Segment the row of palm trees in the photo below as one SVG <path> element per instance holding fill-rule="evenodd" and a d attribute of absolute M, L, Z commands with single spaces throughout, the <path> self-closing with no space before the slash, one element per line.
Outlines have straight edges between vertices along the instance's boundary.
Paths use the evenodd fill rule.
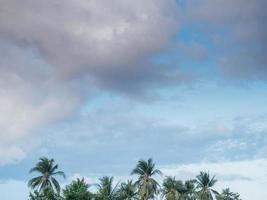
<path fill-rule="evenodd" d="M 33 178 L 28 182 L 28 186 L 34 191 L 30 193 L 29 200 L 146 200 L 155 199 L 178 200 L 211 200 L 215 199 L 220 200 L 241 200 L 239 194 L 231 192 L 228 188 L 219 193 L 213 189 L 217 181 L 214 176 L 212 177 L 206 172 L 200 172 L 195 179 L 184 181 L 178 180 L 174 177 L 167 177 L 163 180 L 162 187 L 154 177 L 158 175 L 162 175 L 161 171 L 155 168 L 155 164 L 152 159 L 144 160 L 139 160 L 136 166 L 133 170 L 131 174 L 137 176 L 137 181 L 129 180 L 126 182 L 114 184 L 114 178 L 105 176 L 99 179 L 99 183 L 94 185 L 96 190 L 94 193 L 89 190 L 90 185 L 88 185 L 84 179 L 78 179 L 73 181 L 62 190 L 59 183 L 55 177 L 57 174 L 65 178 L 65 173 L 62 171 L 58 171 L 58 166 L 53 159 L 44 158 L 40 158 L 35 167 L 30 170 L 31 173 L 35 172 L 39 173 L 39 176 Z"/>

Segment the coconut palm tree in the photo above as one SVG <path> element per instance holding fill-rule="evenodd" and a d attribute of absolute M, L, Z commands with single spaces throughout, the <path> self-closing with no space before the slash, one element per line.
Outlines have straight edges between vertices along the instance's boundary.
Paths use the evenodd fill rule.
<path fill-rule="evenodd" d="M 133 170 L 131 174 L 133 175 L 137 175 L 139 176 L 137 181 L 135 183 L 138 187 L 138 193 L 140 197 L 140 200 L 147 200 L 153 198 L 154 198 L 155 195 L 158 194 L 159 189 L 159 185 L 157 181 L 153 178 L 153 176 L 158 174 L 160 175 L 162 174 L 160 170 L 156 169 L 155 168 L 155 164 L 151 158 L 146 161 L 144 160 L 139 160 L 137 165 Z"/>
<path fill-rule="evenodd" d="M 41 200 L 42 198 L 42 194 L 39 194 L 41 193 L 35 190 L 32 194 L 30 191 L 29 200 Z"/>
<path fill-rule="evenodd" d="M 223 190 L 221 194 L 216 195 L 216 199 L 219 200 L 241 200 L 240 197 L 241 196 L 237 193 L 231 192 L 229 188 L 227 188 Z"/>
<path fill-rule="evenodd" d="M 163 182 L 162 187 L 163 185 L 162 192 L 162 197 L 163 195 L 166 199 L 167 200 L 178 200 L 180 196 L 179 192 L 178 191 L 178 190 L 180 186 L 179 187 L 179 183 L 176 179 L 175 181 L 175 177 L 166 177 Z"/>
<path fill-rule="evenodd" d="M 195 200 L 196 198 L 196 181 L 194 180 L 186 180 L 184 184 L 185 193 L 184 194 L 185 198 L 183 199 L 190 200 Z"/>
<path fill-rule="evenodd" d="M 128 180 L 126 183 L 122 183 L 118 191 L 119 197 L 120 200 L 133 200 L 137 199 L 137 193 L 136 186 L 133 182 L 132 180 Z"/>
<path fill-rule="evenodd" d="M 66 200 L 89 200 L 93 199 L 93 195 L 89 190 L 89 185 L 85 182 L 84 178 L 80 179 L 79 178 L 71 182 L 71 184 L 67 185 L 65 189 L 63 190 L 64 198 Z"/>
<path fill-rule="evenodd" d="M 177 190 L 179 194 L 179 200 L 196 200 L 196 193 L 195 188 L 196 190 L 195 182 L 197 181 L 193 180 L 186 180 L 183 184 L 183 182 L 179 180 L 175 181 L 177 182 Z"/>
<path fill-rule="evenodd" d="M 198 195 L 200 199 L 201 200 L 213 200 L 213 194 L 218 195 L 219 193 L 215 190 L 211 188 L 215 185 L 215 184 L 217 181 L 214 175 L 211 179 L 209 173 L 205 172 L 200 172 L 200 174 L 196 176 L 197 187 L 198 191 Z"/>
<path fill-rule="evenodd" d="M 58 181 L 53 177 L 56 175 L 61 175 L 64 179 L 65 177 L 65 173 L 62 171 L 57 171 L 58 167 L 57 163 L 55 166 L 54 161 L 54 159 L 42 158 L 40 158 L 38 163 L 37 163 L 35 167 L 33 167 L 30 171 L 30 173 L 35 172 L 39 173 L 40 175 L 31 179 L 28 183 L 28 186 L 33 189 L 37 189 L 40 191 L 38 192 L 43 191 L 48 188 L 52 190 L 52 191 L 56 191 L 58 194 L 60 191 L 60 185 Z"/>
<path fill-rule="evenodd" d="M 113 177 L 109 177 L 105 176 L 99 179 L 100 183 L 96 185 L 98 189 L 98 191 L 96 195 L 96 200 L 112 200 L 117 199 L 118 193 L 117 187 L 118 185 L 117 183 L 113 188 Z"/>
<path fill-rule="evenodd" d="M 49 188 L 46 188 L 44 189 L 40 192 L 36 191 L 36 190 L 32 193 L 30 193 L 29 200 L 63 200 L 63 199 L 60 195 L 60 194 L 54 192 L 53 189 Z"/>

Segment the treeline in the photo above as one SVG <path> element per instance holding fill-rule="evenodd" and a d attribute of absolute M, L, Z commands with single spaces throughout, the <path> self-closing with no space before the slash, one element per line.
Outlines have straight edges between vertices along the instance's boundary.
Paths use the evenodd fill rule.
<path fill-rule="evenodd" d="M 113 177 L 109 177 L 105 176 L 99 179 L 99 183 L 94 185 L 96 190 L 93 192 L 89 190 L 92 185 L 88 185 L 83 178 L 79 179 L 73 181 L 63 189 L 55 177 L 58 176 L 65 178 L 65 173 L 58 170 L 58 166 L 53 159 L 44 158 L 40 158 L 36 166 L 31 169 L 29 173 L 36 172 L 40 174 L 36 177 L 32 178 L 28 183 L 28 185 L 31 189 L 29 200 L 149 200 L 155 199 L 178 200 L 241 200 L 238 193 L 231 192 L 229 188 L 225 189 L 220 193 L 213 188 L 217 181 L 215 176 L 210 176 L 209 172 L 200 172 L 195 179 L 184 181 L 178 180 L 174 177 L 165 177 L 161 186 L 154 177 L 158 176 L 162 176 L 162 172 L 155 168 L 155 164 L 152 159 L 144 160 L 139 160 L 135 168 L 132 170 L 131 175 L 136 175 L 138 180 L 129 180 L 126 182 L 118 183 L 114 183 Z"/>

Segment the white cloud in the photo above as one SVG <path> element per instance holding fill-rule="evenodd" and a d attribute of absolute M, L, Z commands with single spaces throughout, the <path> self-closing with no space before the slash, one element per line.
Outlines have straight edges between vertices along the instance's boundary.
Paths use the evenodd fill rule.
<path fill-rule="evenodd" d="M 4 165 L 8 163 L 13 163 L 18 162 L 25 158 L 25 153 L 20 147 L 14 146 L 2 146 L 0 143 L 0 166 Z"/>
<path fill-rule="evenodd" d="M 209 171 L 211 175 L 216 175 L 218 182 L 215 188 L 220 191 L 222 189 L 228 187 L 232 190 L 240 193 L 242 199 L 247 200 L 255 199 L 256 200 L 265 198 L 267 194 L 267 191 L 264 189 L 267 182 L 267 159 L 260 159 L 258 160 L 232 161 L 227 162 L 211 163 L 199 163 L 179 165 L 166 166 L 162 168 L 163 173 L 166 175 L 176 176 L 177 178 L 184 179 L 188 179 L 193 178 L 201 171 Z"/>
<path fill-rule="evenodd" d="M 75 95 L 75 93 L 61 83 L 53 79 L 51 74 L 46 69 L 46 63 L 35 58 L 35 54 L 31 49 L 25 48 L 24 50 L 9 44 L 5 44 L 0 47 L 0 51 L 3 58 L 0 62 L 0 130 L 0 147 L 1 151 L 0 156 L 1 164 L 6 164 L 21 160 L 26 156 L 26 152 L 23 146 L 18 144 L 25 142 L 28 146 L 27 139 L 36 130 L 45 126 L 50 123 L 63 119 L 67 116 L 75 111 L 80 102 L 80 97 Z"/>
<path fill-rule="evenodd" d="M 0 126 L 1 130 L 0 137 L 1 141 L 0 148 L 11 145 L 17 148 L 23 148 L 23 146 L 18 147 L 18 143 L 26 140 L 29 135 L 52 123 L 63 119 L 78 111 L 84 97 L 89 90 L 95 87 L 95 83 L 112 87 L 113 83 L 124 82 L 123 86 L 127 85 L 128 77 L 135 77 L 129 81 L 129 85 L 141 82 L 135 80 L 146 76 L 140 76 L 143 72 L 151 74 L 150 63 L 145 71 L 142 67 L 146 65 L 148 56 L 160 50 L 166 46 L 170 37 L 174 33 L 177 26 L 172 12 L 175 7 L 175 0 L 137 1 L 117 1 L 95 0 L 91 1 L 81 0 L 66 0 L 38 2 L 34 0 L 19 1 L 15 0 L 1 0 L 0 5 L 0 94 Z M 80 76 L 89 76 L 89 80 L 84 81 Z M 12 157 L 4 163 L 12 162 Z M 0 154 L 0 159 L 4 157 L 4 154 Z"/>
<path fill-rule="evenodd" d="M 238 192 L 243 200 L 247 200 L 256 199 L 254 200 L 264 199 L 267 194 L 267 191 L 264 189 L 267 182 L 267 159 L 259 159 L 257 160 L 229 161 L 225 162 L 213 163 L 212 162 L 208 163 L 204 162 L 200 163 L 186 164 L 173 165 L 165 166 L 156 166 L 163 172 L 163 176 L 157 176 L 156 178 L 161 183 L 166 176 L 174 176 L 178 179 L 183 180 L 194 179 L 198 175 L 200 171 L 208 171 L 211 175 L 215 175 L 218 180 L 214 188 L 219 192 L 223 189 L 228 187 L 234 192 Z M 104 175 L 100 174 L 82 175 L 77 173 L 72 176 L 68 182 L 75 179 L 84 177 L 88 184 L 94 184 L 99 182 L 98 179 Z M 118 182 L 122 182 L 131 179 L 137 180 L 135 176 L 131 176 L 128 174 L 118 176 L 113 174 L 106 174 L 105 175 L 114 176 L 114 185 Z M 95 191 L 94 186 L 90 190 Z"/>

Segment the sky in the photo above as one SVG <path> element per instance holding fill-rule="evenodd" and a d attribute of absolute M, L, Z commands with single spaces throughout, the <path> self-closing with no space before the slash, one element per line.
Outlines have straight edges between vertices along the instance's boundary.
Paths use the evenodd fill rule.
<path fill-rule="evenodd" d="M 264 199 L 267 195 L 265 188 L 267 181 L 267 53 L 266 0 L 260 0 L 145 0 L 48 0 L 44 1 L 28 0 L 0 0 L 0 176 L 0 186 L 1 200 L 26 199 L 29 192 L 27 181 L 33 176 L 28 173 L 40 157 L 54 158 L 67 175 L 67 180 L 60 180 L 62 184 L 68 183 L 76 177 L 85 177 L 89 183 L 97 183 L 97 177 L 112 175 L 118 180 L 126 180 L 138 160 L 152 157 L 165 175 L 171 175 L 183 180 L 193 178 L 202 170 L 208 171 L 219 179 L 216 189 L 220 191 L 228 186 L 235 192 L 239 192 L 243 200 L 255 200 Z"/>

